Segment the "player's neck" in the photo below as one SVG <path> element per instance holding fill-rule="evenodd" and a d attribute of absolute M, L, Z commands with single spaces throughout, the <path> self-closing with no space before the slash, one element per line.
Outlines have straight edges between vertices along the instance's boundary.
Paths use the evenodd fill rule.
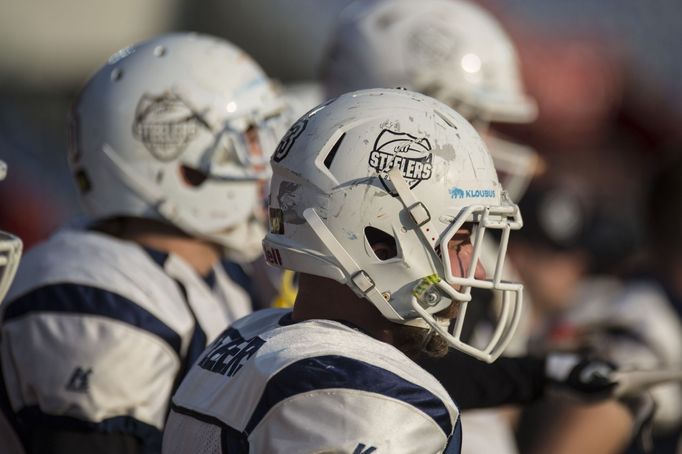
<path fill-rule="evenodd" d="M 393 338 L 392 330 L 395 325 L 384 318 L 380 313 L 369 301 L 357 297 L 349 287 L 333 280 L 305 274 L 300 274 L 299 289 L 293 311 L 293 320 L 300 321 L 314 319 L 323 319 L 349 322 L 373 337 L 381 341 L 392 344 Z"/>
<path fill-rule="evenodd" d="M 126 240 L 131 241 L 148 248 L 174 254 L 180 257 L 198 273 L 203 276 L 209 273 L 222 254 L 220 246 L 202 239 L 198 239 L 188 235 L 171 225 L 152 220 L 132 218 L 126 218 L 103 222 L 96 225 L 96 229 L 113 236 Z"/>

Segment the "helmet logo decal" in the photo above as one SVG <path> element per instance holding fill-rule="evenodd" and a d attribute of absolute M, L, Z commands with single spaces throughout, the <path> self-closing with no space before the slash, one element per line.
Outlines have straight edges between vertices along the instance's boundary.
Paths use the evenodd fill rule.
<path fill-rule="evenodd" d="M 269 218 L 270 232 L 276 234 L 284 234 L 284 224 L 283 213 L 281 209 L 273 208 L 269 208 Z"/>
<path fill-rule="evenodd" d="M 415 297 L 420 298 L 434 285 L 441 282 L 441 278 L 437 274 L 432 274 L 421 279 L 417 286 L 413 289 L 412 293 Z"/>
<path fill-rule="evenodd" d="M 386 184 L 381 174 L 389 171 L 394 167 L 398 167 L 411 189 L 418 185 L 423 180 L 430 179 L 432 172 L 432 160 L 431 145 L 427 138 L 419 138 L 407 133 L 398 133 L 384 128 L 376 138 L 373 149 L 369 155 L 369 165 L 380 173 L 380 180 L 387 192 L 392 193 Z"/>
<path fill-rule="evenodd" d="M 301 186 L 292 182 L 284 181 L 280 185 L 276 196 L 280 209 L 276 216 L 282 219 L 277 221 L 281 225 L 271 225 L 271 229 L 274 228 L 278 229 L 281 228 L 283 232 L 285 222 L 293 224 L 303 224 L 307 221 L 301 216 L 300 217 L 297 207 L 300 207 L 301 202 L 300 199 Z M 273 212 L 271 207 L 271 215 Z M 271 216 L 271 222 L 273 219 Z"/>
<path fill-rule="evenodd" d="M 452 199 L 477 198 L 494 198 L 496 195 L 496 191 L 491 189 L 464 189 L 456 187 L 451 187 L 448 191 Z"/>
<path fill-rule="evenodd" d="M 299 137 L 307 125 L 309 117 L 305 116 L 292 125 L 282 138 L 275 151 L 272 158 L 274 162 L 279 162 L 286 157 L 297 138 Z"/>
<path fill-rule="evenodd" d="M 265 258 L 267 263 L 274 265 L 282 266 L 282 260 L 281 255 L 278 249 L 265 246 L 263 247 Z"/>
<path fill-rule="evenodd" d="M 437 24 L 428 24 L 431 26 L 425 27 L 421 24 L 408 35 L 405 57 L 406 61 L 412 61 L 413 68 L 426 67 L 442 67 L 455 59 L 456 52 L 458 51 L 458 45 L 459 39 L 451 33 L 451 31 Z"/>
<path fill-rule="evenodd" d="M 133 136 L 144 144 L 154 157 L 161 161 L 171 161 L 179 156 L 184 150 L 186 146 L 197 134 L 199 125 L 203 125 L 201 117 L 178 97 L 170 93 L 159 96 L 143 95 L 138 104 L 135 113 L 135 121 L 133 125 Z"/>

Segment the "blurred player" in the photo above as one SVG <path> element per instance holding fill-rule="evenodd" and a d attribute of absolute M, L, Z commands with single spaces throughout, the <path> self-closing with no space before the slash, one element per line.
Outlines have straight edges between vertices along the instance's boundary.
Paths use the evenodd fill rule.
<path fill-rule="evenodd" d="M 321 63 L 321 77 L 328 97 L 335 96 L 345 91 L 375 87 L 402 87 L 429 95 L 450 106 L 469 120 L 486 141 L 502 184 L 512 200 L 518 202 L 533 175 L 541 170 L 541 160 L 532 149 L 500 138 L 493 133 L 492 123 L 530 123 L 537 115 L 536 102 L 524 91 L 517 54 L 512 41 L 497 20 L 481 7 L 470 2 L 457 0 L 428 0 L 417 2 L 406 0 L 371 0 L 354 2 L 339 19 Z M 465 328 L 465 336 L 475 336 L 474 331 L 488 330 L 486 311 L 479 308 L 500 305 L 499 295 L 479 291 L 478 300 L 488 299 L 491 304 L 477 304 L 476 321 Z M 482 262 L 489 267 L 494 266 L 495 252 L 498 246 L 493 238 L 487 238 L 483 245 Z M 525 315 L 521 322 L 520 333 L 509 346 L 511 355 L 525 352 Z M 506 279 L 519 280 L 513 269 L 508 264 L 503 271 Z"/>
<path fill-rule="evenodd" d="M 429 0 L 417 2 L 406 0 L 377 0 L 354 2 L 339 20 L 322 63 L 322 77 L 328 96 L 359 88 L 400 86 L 430 95 L 454 108 L 473 124 L 486 140 L 503 186 L 514 201 L 519 201 L 532 177 L 542 169 L 542 162 L 536 153 L 528 147 L 505 140 L 494 133 L 494 123 L 530 123 L 537 115 L 536 102 L 524 91 L 516 49 L 507 34 L 493 16 L 476 4 L 457 0 Z M 516 453 L 513 435 L 507 421 L 497 412 L 464 413 L 463 423 L 482 428 L 469 431 L 464 443 L 464 452 Z M 493 331 L 489 320 L 501 307 L 500 294 L 473 293 L 477 304 L 471 304 L 469 322 L 464 328 L 462 336 L 476 343 Z M 461 384 L 456 363 L 461 361 L 455 352 L 450 357 L 440 361 L 425 359 L 420 363 L 436 375 L 453 394 L 467 388 Z M 525 352 L 528 335 L 528 311 L 522 318 L 520 331 L 510 346 L 508 354 L 517 355 Z M 482 247 L 481 262 L 488 267 L 494 266 L 498 245 L 495 240 L 485 240 Z M 613 406 L 627 428 L 628 415 L 619 405 L 612 402 L 607 407 Z M 508 363 L 507 375 L 516 376 L 523 361 Z M 481 387 L 496 391 L 495 396 L 505 396 L 501 389 L 493 387 L 496 377 L 489 375 L 490 388 L 480 382 Z M 503 272 L 504 279 L 518 280 L 515 270 L 507 265 Z M 577 367 L 581 360 L 575 356 L 571 367 Z"/>
<path fill-rule="evenodd" d="M 171 394 L 196 357 L 226 325 L 252 310 L 247 293 L 229 277 L 219 261 L 225 256 L 235 260 L 250 260 L 259 254 L 263 230 L 257 218 L 269 156 L 286 127 L 285 106 L 261 68 L 242 51 L 224 40 L 190 33 L 178 33 L 158 37 L 117 52 L 89 81 L 76 100 L 70 119 L 71 139 L 70 165 L 89 219 L 64 228 L 26 255 L 5 305 L 2 321 L 2 368 L 4 387 L 16 429 L 28 453 L 105 452 L 158 452 Z"/>
<path fill-rule="evenodd" d="M 402 87 L 429 95 L 449 105 L 471 122 L 486 140 L 502 183 L 512 199 L 518 202 L 532 176 L 540 170 L 541 160 L 531 148 L 495 137 L 490 123 L 530 123 L 537 115 L 536 103 L 524 90 L 516 51 L 512 42 L 497 20 L 481 7 L 468 1 L 452 0 L 428 0 L 417 2 L 409 0 L 371 0 L 353 2 L 339 19 L 321 63 L 321 77 L 328 98 L 352 90 L 376 87 Z"/>
<path fill-rule="evenodd" d="M 354 89 L 376 87 L 405 87 L 434 97 L 454 108 L 474 125 L 486 141 L 502 183 L 513 201 L 518 202 L 541 161 L 532 149 L 497 137 L 492 132 L 490 122 L 529 123 L 536 117 L 536 103 L 524 90 L 517 55 L 512 42 L 497 20 L 480 6 L 466 1 L 446 0 L 431 0 L 416 2 L 408 0 L 357 1 L 345 11 L 338 23 L 322 62 L 322 77 L 328 96 Z M 472 446 L 471 452 L 494 451 L 499 454 L 515 452 L 512 434 L 506 419 L 496 412 L 464 413 L 464 423 L 486 426 L 485 431 L 471 430 L 464 443 L 465 453 Z M 499 295 L 477 292 L 478 303 L 471 308 L 474 312 L 464 333 L 468 338 L 489 330 L 487 310 L 499 302 Z M 517 355 L 525 352 L 527 316 L 523 316 L 519 333 L 511 343 L 508 354 Z M 495 259 L 496 241 L 488 238 L 483 246 L 482 261 L 488 267 Z M 519 280 L 512 269 L 506 264 L 505 278 Z M 436 366 L 431 360 L 427 367 Z"/>
<path fill-rule="evenodd" d="M 682 229 L 682 160 L 677 148 L 671 155 L 661 160 L 659 167 L 652 176 L 646 192 L 644 210 L 646 231 L 649 249 L 648 260 L 625 280 L 625 285 L 600 304 L 593 304 L 588 300 L 582 301 L 568 313 L 564 320 L 576 335 L 576 340 L 604 357 L 608 357 L 625 368 L 656 369 L 679 368 L 682 363 L 682 261 L 682 244 L 679 233 Z M 678 453 L 682 428 L 682 387 L 678 383 L 657 386 L 650 391 L 658 407 L 653 421 L 654 435 L 653 453 Z"/>
<path fill-rule="evenodd" d="M 522 287 L 516 283 L 499 281 L 498 269 L 487 274 L 478 261 L 482 236 L 491 230 L 500 231 L 505 242 L 511 230 L 521 227 L 519 209 L 504 196 L 489 154 L 477 133 L 461 116 L 440 102 L 416 93 L 401 90 L 377 89 L 346 94 L 317 108 L 300 118 L 286 134 L 272 157 L 273 175 L 270 196 L 270 230 L 263 243 L 269 264 L 301 272 L 299 290 L 293 311 L 277 309 L 262 310 L 235 323 L 205 352 L 186 377 L 175 396 L 164 439 L 165 453 L 269 452 L 460 452 L 461 432 L 457 408 L 439 382 L 409 359 L 422 352 L 441 356 L 451 346 L 486 361 L 494 361 L 510 340 L 518 321 Z M 446 331 L 452 317 L 463 320 L 473 287 L 495 288 L 506 293 L 503 314 L 488 345 L 478 349 Z M 505 249 L 499 248 L 500 263 L 504 261 Z"/>

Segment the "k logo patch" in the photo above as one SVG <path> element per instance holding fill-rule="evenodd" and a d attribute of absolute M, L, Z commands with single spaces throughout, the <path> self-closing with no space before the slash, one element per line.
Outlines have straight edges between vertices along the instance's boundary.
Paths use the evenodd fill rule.
<path fill-rule="evenodd" d="M 380 173 L 380 179 L 387 192 L 392 193 L 385 182 L 382 174 L 388 171 L 397 166 L 411 189 L 415 187 L 422 181 L 430 178 L 432 174 L 432 160 L 431 145 L 427 138 L 419 138 L 407 133 L 400 133 L 385 129 L 376 138 L 373 149 L 369 156 L 369 165 Z"/>

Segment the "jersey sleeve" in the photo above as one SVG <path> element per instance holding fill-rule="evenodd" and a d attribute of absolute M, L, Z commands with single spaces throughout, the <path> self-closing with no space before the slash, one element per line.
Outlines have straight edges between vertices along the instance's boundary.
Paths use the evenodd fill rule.
<path fill-rule="evenodd" d="M 528 404 L 542 396 L 547 382 L 544 371 L 545 367 L 545 359 L 541 357 L 526 356 L 522 357 L 501 357 L 491 364 L 485 363 L 457 350 L 450 349 L 447 355 L 442 358 L 432 358 L 424 356 L 418 360 L 418 364 L 439 380 L 450 395 L 457 400 L 458 407 L 462 410 L 493 407 L 509 404 Z"/>
<path fill-rule="evenodd" d="M 5 388 L 11 409 L 21 423 L 24 434 L 47 429 L 64 429 L 96 432 L 127 433 L 141 439 L 160 439 L 169 399 L 180 365 L 180 337 L 158 319 L 135 303 L 117 294 L 102 289 L 75 284 L 52 284 L 34 290 L 10 302 L 4 313 L 1 329 L 1 365 Z"/>

